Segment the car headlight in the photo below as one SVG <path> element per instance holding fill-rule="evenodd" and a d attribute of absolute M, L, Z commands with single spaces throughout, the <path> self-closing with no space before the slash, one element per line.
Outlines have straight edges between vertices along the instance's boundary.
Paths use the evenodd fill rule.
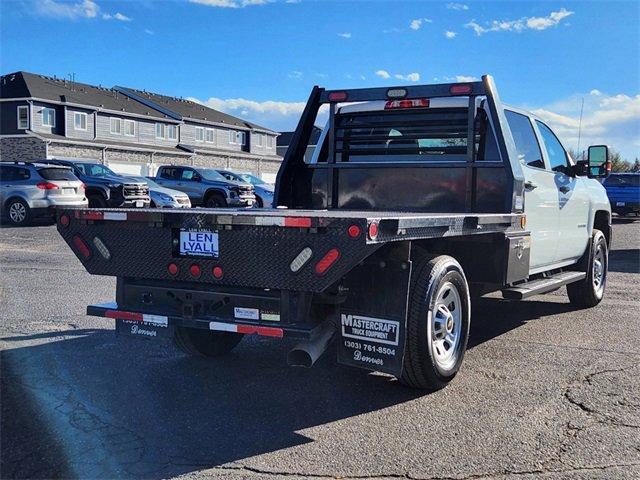
<path fill-rule="evenodd" d="M 159 199 L 164 202 L 174 202 L 174 199 L 170 196 L 162 193 L 158 195 Z"/>

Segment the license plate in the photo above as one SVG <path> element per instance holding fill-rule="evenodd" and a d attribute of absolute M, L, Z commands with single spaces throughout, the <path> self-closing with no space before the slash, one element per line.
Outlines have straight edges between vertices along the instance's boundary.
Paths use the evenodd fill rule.
<path fill-rule="evenodd" d="M 142 208 L 144 205 L 144 201 L 140 200 L 138 201 L 136 201 L 135 204 L 136 208 Z"/>
<path fill-rule="evenodd" d="M 627 204 L 624 202 L 618 202 L 617 201 L 616 206 L 624 206 Z"/>
<path fill-rule="evenodd" d="M 63 188 L 62 190 L 62 194 L 65 195 L 71 195 L 75 194 L 75 190 L 72 188 Z"/>
<path fill-rule="evenodd" d="M 219 254 L 218 232 L 203 230 L 181 230 L 179 239 L 180 243 L 179 250 L 179 254 L 183 256 L 194 256 L 218 258 Z"/>

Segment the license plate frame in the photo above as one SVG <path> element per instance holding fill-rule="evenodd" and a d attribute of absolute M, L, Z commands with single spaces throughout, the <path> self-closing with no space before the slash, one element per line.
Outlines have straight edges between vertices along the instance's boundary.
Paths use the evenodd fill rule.
<path fill-rule="evenodd" d="M 181 228 L 176 231 L 174 245 L 177 243 L 174 253 L 179 257 L 216 259 L 220 258 L 219 239 L 219 231 L 216 229 L 193 229 Z"/>
<path fill-rule="evenodd" d="M 74 188 L 62 188 L 62 194 L 65 195 L 74 195 L 76 192 Z"/>
<path fill-rule="evenodd" d="M 135 201 L 135 207 L 138 208 L 143 208 L 144 206 L 144 201 L 142 200 L 139 200 Z"/>
<path fill-rule="evenodd" d="M 616 202 L 616 206 L 621 207 L 626 206 L 626 202 Z"/>

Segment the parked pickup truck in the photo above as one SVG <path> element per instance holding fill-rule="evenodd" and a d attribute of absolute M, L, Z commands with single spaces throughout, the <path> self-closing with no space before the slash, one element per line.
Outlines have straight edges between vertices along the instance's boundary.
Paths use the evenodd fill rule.
<path fill-rule="evenodd" d="M 247 182 L 239 182 L 227 179 L 215 169 L 179 166 L 161 166 L 153 180 L 161 186 L 184 192 L 188 195 L 193 206 L 204 206 L 210 208 L 239 207 L 253 207 L 256 199 L 253 186 Z"/>
<path fill-rule="evenodd" d="M 74 173 L 85 185 L 89 207 L 96 208 L 105 208 L 109 207 L 142 208 L 150 206 L 149 188 L 145 182 L 132 179 L 128 177 L 119 175 L 104 165 L 90 160 L 84 161 L 61 159 L 37 160 L 42 162 L 70 167 Z"/>
<path fill-rule="evenodd" d="M 619 215 L 624 216 L 634 213 L 638 217 L 640 214 L 640 173 L 618 173 L 612 174 L 604 180 L 603 184 L 606 190 L 613 212 Z"/>
<path fill-rule="evenodd" d="M 564 287 L 575 308 L 593 307 L 602 300 L 606 283 L 611 211 L 603 186 L 592 177 L 607 176 L 609 166 L 607 146 L 590 146 L 588 161 L 575 163 L 551 129 L 530 113 L 502 105 L 490 75 L 477 82 L 328 91 L 314 86 L 277 177 L 274 210 L 119 210 L 85 209 L 61 211 L 58 220 L 58 230 L 90 274 L 117 276 L 115 303 L 89 305 L 88 314 L 115 319 L 117 333 L 147 338 L 172 337 L 176 345 L 189 354 L 215 358 L 232 350 L 248 334 L 300 339 L 288 355 L 288 364 L 310 367 L 335 338 L 339 363 L 392 374 L 408 386 L 431 390 L 445 386 L 460 369 L 468 339 L 473 300 L 486 292 L 501 291 L 505 299 L 519 300 Z M 303 158 L 320 107 L 327 104 L 330 119 L 308 164 Z"/>

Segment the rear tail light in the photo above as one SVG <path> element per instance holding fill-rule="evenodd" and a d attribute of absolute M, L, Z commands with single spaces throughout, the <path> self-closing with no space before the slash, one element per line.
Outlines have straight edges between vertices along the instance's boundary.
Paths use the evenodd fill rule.
<path fill-rule="evenodd" d="M 192 264 L 190 268 L 190 274 L 195 278 L 199 278 L 201 275 L 201 269 L 199 265 L 195 264 Z"/>
<path fill-rule="evenodd" d="M 50 182 L 44 181 L 43 182 L 39 182 L 36 186 L 40 189 L 45 190 L 50 190 L 59 189 L 58 185 L 55 184 Z"/>
<path fill-rule="evenodd" d="M 471 94 L 472 92 L 472 85 L 470 84 L 455 84 L 457 85 L 452 85 L 450 88 L 450 93 L 454 95 L 467 94 Z"/>
<path fill-rule="evenodd" d="M 324 275 L 327 271 L 340 257 L 340 253 L 338 249 L 333 248 L 327 252 L 321 260 L 316 264 L 315 268 L 315 272 L 319 275 Z"/>
<path fill-rule="evenodd" d="M 80 235 L 76 234 L 72 240 L 75 247 L 78 252 L 86 259 L 91 258 L 91 251 L 88 245 Z"/>
<path fill-rule="evenodd" d="M 379 230 L 378 222 L 373 222 L 369 224 L 368 231 L 368 235 L 371 240 L 375 240 L 377 238 Z"/>
<path fill-rule="evenodd" d="M 385 105 L 385 110 L 396 109 L 419 108 L 429 107 L 429 99 L 408 99 L 406 100 L 401 100 L 387 101 Z"/>
<path fill-rule="evenodd" d="M 218 266 L 215 266 L 212 271 L 213 275 L 216 279 L 220 279 L 222 278 L 224 273 L 222 268 Z"/>
<path fill-rule="evenodd" d="M 339 102 L 346 101 L 348 96 L 346 92 L 330 92 L 328 96 L 330 102 Z"/>
<path fill-rule="evenodd" d="M 179 271 L 179 269 L 178 265 L 174 263 L 170 263 L 167 268 L 168 273 L 173 276 L 177 275 Z"/>
<path fill-rule="evenodd" d="M 350 237 L 354 239 L 358 238 L 361 234 L 361 230 L 360 226 L 354 224 L 354 225 L 349 226 L 347 232 L 349 236 Z"/>
<path fill-rule="evenodd" d="M 64 214 L 60 216 L 59 222 L 63 227 L 67 227 L 70 223 L 70 218 L 68 215 Z"/>
<path fill-rule="evenodd" d="M 81 189 L 79 190 L 86 190 L 86 185 L 83 183 L 81 183 L 79 188 Z"/>

